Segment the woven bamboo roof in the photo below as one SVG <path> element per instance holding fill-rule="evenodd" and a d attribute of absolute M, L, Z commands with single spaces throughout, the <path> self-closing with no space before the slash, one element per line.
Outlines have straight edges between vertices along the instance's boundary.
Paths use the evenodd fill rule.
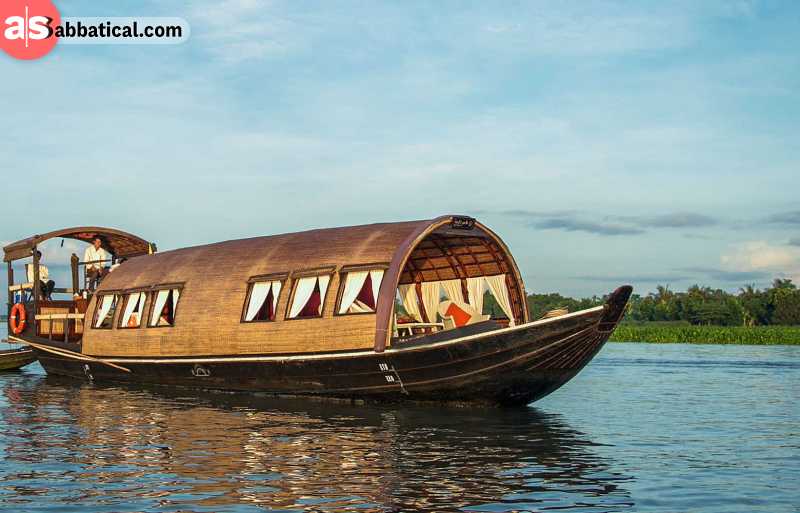
<path fill-rule="evenodd" d="M 503 242 L 486 227 L 466 216 L 443 216 L 436 219 L 321 229 L 228 241 L 162 252 L 130 259 L 104 278 L 98 293 L 123 291 L 179 283 L 183 288 L 175 326 L 164 333 L 152 329 L 103 331 L 90 329 L 84 337 L 84 344 L 101 354 L 109 354 L 108 350 L 160 352 L 164 354 L 196 354 L 200 351 L 210 354 L 233 349 L 239 352 L 289 351 L 303 349 L 347 348 L 356 339 L 360 347 L 369 342 L 381 351 L 387 341 L 398 283 L 507 273 L 515 286 L 516 295 L 524 299 L 524 289 L 515 264 Z M 278 321 L 256 325 L 240 322 L 248 281 L 256 276 L 281 275 L 291 280 L 316 272 L 334 275 L 320 319 L 283 321 L 289 291 L 280 296 Z M 337 274 L 354 266 L 379 267 L 385 270 L 377 301 L 376 314 L 364 316 L 334 316 L 333 311 L 339 282 Z M 191 348 L 203 339 L 225 337 L 226 348 L 206 345 Z M 528 318 L 525 306 L 520 304 L 520 320 Z"/>

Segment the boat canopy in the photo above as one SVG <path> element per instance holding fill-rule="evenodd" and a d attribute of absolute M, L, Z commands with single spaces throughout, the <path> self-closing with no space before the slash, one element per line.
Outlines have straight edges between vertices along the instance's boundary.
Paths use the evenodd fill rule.
<path fill-rule="evenodd" d="M 73 227 L 35 235 L 8 245 L 4 247 L 4 261 L 9 262 L 31 256 L 32 250 L 40 244 L 50 239 L 57 238 L 64 238 L 73 239 L 89 243 L 95 238 L 101 238 L 103 248 L 118 258 L 126 258 L 155 252 L 155 244 L 136 236 L 116 229 L 99 227 Z"/>
<path fill-rule="evenodd" d="M 141 291 L 151 291 L 150 305 L 159 299 L 153 293 L 156 289 L 173 290 L 177 320 L 162 330 L 90 329 L 83 338 L 84 348 L 91 353 L 122 356 L 133 354 L 184 356 L 194 354 L 228 354 L 234 349 L 238 354 L 287 353 L 311 350 L 346 350 L 371 347 L 380 352 L 390 343 L 398 289 L 418 292 L 421 315 L 433 323 L 441 286 L 448 297 L 464 299 L 484 285 L 493 291 L 512 325 L 529 320 L 522 278 L 505 243 L 487 227 L 469 216 L 447 215 L 435 219 L 322 229 L 222 242 L 161 252 L 146 258 L 133 258 L 105 277 L 97 292 L 99 296 L 119 295 L 124 298 Z M 91 301 L 89 312 L 97 311 L 97 300 Z M 101 312 L 113 318 L 112 309 Z M 161 301 L 157 307 L 172 303 Z"/>

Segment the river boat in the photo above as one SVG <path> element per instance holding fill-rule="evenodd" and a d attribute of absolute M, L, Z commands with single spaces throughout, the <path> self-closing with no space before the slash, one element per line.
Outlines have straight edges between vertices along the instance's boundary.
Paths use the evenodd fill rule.
<path fill-rule="evenodd" d="M 21 240 L 3 248 L 8 267 L 10 340 L 31 346 L 47 373 L 91 381 L 142 383 L 165 386 L 255 392 L 280 396 L 312 396 L 354 400 L 438 402 L 518 406 L 540 399 L 568 382 L 596 355 L 621 319 L 632 290 L 627 284 L 608 294 L 603 305 L 575 312 L 560 311 L 532 320 L 522 278 L 509 249 L 500 237 L 476 219 L 466 216 L 448 215 L 429 220 L 330 228 L 236 240 L 160 252 L 152 242 L 120 230 L 96 227 L 67 228 Z M 108 256 L 108 273 L 94 291 L 87 284 L 85 265 L 74 253 L 70 259 L 71 286 L 54 290 L 68 299 L 45 299 L 39 286 L 37 247 L 54 237 L 89 242 L 98 237 Z M 29 262 L 32 280 L 15 283 L 15 263 Z"/>

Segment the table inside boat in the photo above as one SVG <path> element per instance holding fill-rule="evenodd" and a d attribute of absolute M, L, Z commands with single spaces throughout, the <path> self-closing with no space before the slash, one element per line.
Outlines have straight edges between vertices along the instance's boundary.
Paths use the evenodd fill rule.
<path fill-rule="evenodd" d="M 430 333 L 443 330 L 444 328 L 444 323 L 438 323 L 411 322 L 413 323 L 401 323 L 397 325 L 398 336 L 403 337 L 410 337 L 416 334 L 421 334 Z"/>

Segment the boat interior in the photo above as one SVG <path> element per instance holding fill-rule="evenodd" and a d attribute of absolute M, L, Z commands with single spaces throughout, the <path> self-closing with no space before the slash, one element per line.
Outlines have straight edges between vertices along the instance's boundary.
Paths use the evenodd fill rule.
<path fill-rule="evenodd" d="M 129 257 L 155 253 L 155 245 L 135 236 L 111 229 L 73 228 L 32 237 L 5 247 L 8 276 L 9 314 L 13 305 L 23 303 L 33 325 L 26 333 L 60 343 L 79 344 L 86 329 L 125 329 L 174 325 L 182 288 L 176 285 L 158 285 L 103 294 L 99 297 L 93 312 L 86 313 L 98 282 L 88 268 L 102 266 L 104 276 L 110 274 Z M 430 232 L 409 249 L 400 267 L 392 314 L 390 344 L 411 343 L 420 339 L 436 340 L 477 333 L 526 322 L 528 318 L 524 287 L 515 264 L 507 249 L 494 234 L 474 225 L 464 228 L 447 224 Z M 289 269 L 275 269 L 276 273 L 250 277 L 243 302 L 241 323 L 272 322 L 316 317 L 376 313 L 383 279 L 392 264 L 366 264 L 354 262 L 330 268 L 302 272 Z M 107 258 L 87 261 L 84 251 L 97 238 Z M 39 249 L 46 246 L 47 259 L 43 261 Z M 64 240 L 78 241 L 83 244 L 71 243 L 64 249 Z M 334 305 L 332 312 L 325 308 L 326 303 Z M 64 261 L 55 261 L 58 254 Z M 48 269 L 48 264 L 60 274 Z"/>
<path fill-rule="evenodd" d="M 400 274 L 393 325 L 393 343 L 456 329 L 454 336 L 473 334 L 474 329 L 462 329 L 468 326 L 478 325 L 481 331 L 518 324 L 527 321 L 524 288 L 509 254 L 493 236 L 477 228 L 467 232 L 452 229 L 448 226 L 434 231 L 417 244 L 411 252 Z"/>

